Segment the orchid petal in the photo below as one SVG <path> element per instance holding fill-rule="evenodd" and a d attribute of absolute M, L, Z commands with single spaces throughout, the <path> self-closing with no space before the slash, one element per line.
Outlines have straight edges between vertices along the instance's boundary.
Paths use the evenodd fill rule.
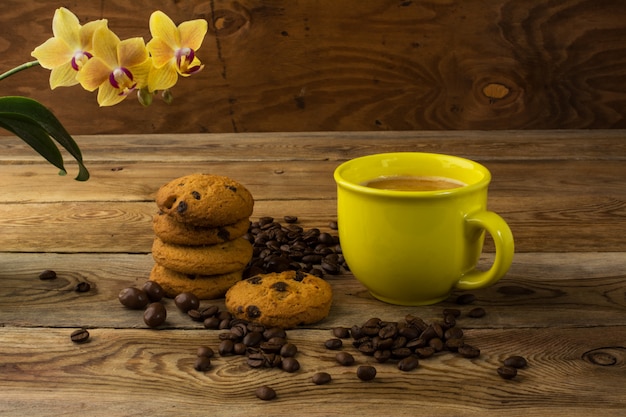
<path fill-rule="evenodd" d="M 154 11 L 151 16 L 149 23 L 150 31 L 153 38 L 160 38 L 173 50 L 177 48 L 180 44 L 180 34 L 175 24 L 166 14 L 161 11 Z"/>
<path fill-rule="evenodd" d="M 125 95 L 121 95 L 118 89 L 114 88 L 107 80 L 100 87 L 98 91 L 97 100 L 100 106 L 112 106 L 124 100 L 126 97 Z"/>
<path fill-rule="evenodd" d="M 107 19 L 102 19 L 90 22 L 89 22 L 82 26 L 79 32 L 81 49 L 85 51 L 91 52 L 93 49 L 93 40 L 94 34 L 96 30 L 102 27 L 106 28 L 108 23 Z"/>
<path fill-rule="evenodd" d="M 52 69 L 67 62 L 71 59 L 73 52 L 72 48 L 63 40 L 56 38 L 50 38 L 41 45 L 37 47 L 32 51 L 31 56 L 37 59 L 42 67 L 48 69 Z"/>
<path fill-rule="evenodd" d="M 147 58 L 142 64 L 131 66 L 128 68 L 131 72 L 136 83 L 135 89 L 140 89 L 148 85 L 148 80 L 150 71 L 153 67 L 151 59 Z"/>
<path fill-rule="evenodd" d="M 96 56 L 103 60 L 109 67 L 116 67 L 118 63 L 117 47 L 121 40 L 109 29 L 105 27 L 101 27 L 94 32 L 93 41 L 93 48 L 94 56 Z"/>
<path fill-rule="evenodd" d="M 159 38 L 153 38 L 147 43 L 147 48 L 150 53 L 152 57 L 153 63 L 155 67 L 159 68 L 168 63 L 173 61 L 175 52 L 166 42 Z"/>
<path fill-rule="evenodd" d="M 180 35 L 180 45 L 186 47 L 190 48 L 196 51 L 200 48 L 207 32 L 208 28 L 207 20 L 201 19 L 197 19 L 190 21 L 182 22 L 178 28 Z"/>
<path fill-rule="evenodd" d="M 53 68 L 52 68 L 49 81 L 51 89 L 54 89 L 58 87 L 66 87 L 73 86 L 79 83 L 77 79 L 77 73 L 74 69 L 69 62 Z"/>
<path fill-rule="evenodd" d="M 72 12 L 65 8 L 61 7 L 55 11 L 52 23 L 52 27 L 54 36 L 64 41 L 73 47 L 79 45 L 79 36 L 78 34 L 81 27 L 79 20 Z"/>
<path fill-rule="evenodd" d="M 143 38 L 130 38 L 132 39 L 127 39 L 120 42 L 117 47 L 117 61 L 121 67 L 129 67 L 142 64 L 144 62 L 149 58 L 147 50 Z"/>
<path fill-rule="evenodd" d="M 178 79 L 178 74 L 176 69 L 174 65 L 165 65 L 159 68 L 153 67 L 150 72 L 148 78 L 148 87 L 151 92 L 159 90 L 165 90 L 170 88 L 175 85 Z"/>
<path fill-rule="evenodd" d="M 109 75 L 112 71 L 112 68 L 107 65 L 103 60 L 98 57 L 94 57 L 87 62 L 76 76 L 82 87 L 88 91 L 94 91 L 102 84 L 109 80 Z"/>

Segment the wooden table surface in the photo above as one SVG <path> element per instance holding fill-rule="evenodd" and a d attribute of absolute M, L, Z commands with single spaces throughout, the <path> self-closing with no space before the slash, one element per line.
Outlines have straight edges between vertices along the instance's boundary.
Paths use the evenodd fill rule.
<path fill-rule="evenodd" d="M 626 131 L 604 131 L 302 133 L 87 136 L 77 137 L 93 177 L 85 184 L 71 179 L 75 166 L 69 163 L 70 176 L 61 177 L 15 137 L 0 139 L 0 415 L 40 416 L 115 415 L 245 415 L 482 416 L 486 415 L 561 416 L 626 416 Z M 232 176 L 247 186 L 257 200 L 252 218 L 298 216 L 300 226 L 335 233 L 328 225 L 335 219 L 336 203 L 333 170 L 342 161 L 361 155 L 389 151 L 423 151 L 448 153 L 475 159 L 493 171 L 488 207 L 508 220 L 516 240 L 516 255 L 509 273 L 494 286 L 473 292 L 476 302 L 458 307 L 455 294 L 438 305 L 423 307 L 392 306 L 373 299 L 349 273 L 326 277 L 335 292 L 330 317 L 315 325 L 288 331 L 288 339 L 299 347 L 300 371 L 291 374 L 279 369 L 251 369 L 242 356 L 215 356 L 211 370 L 203 373 L 193 369 L 198 346 L 218 347 L 220 330 L 206 330 L 167 302 L 168 320 L 161 330 L 144 326 L 141 312 L 125 309 L 116 298 L 122 288 L 143 284 L 153 264 L 151 217 L 156 211 L 154 200 L 156 189 L 173 178 L 197 171 Z M 356 351 L 347 340 L 343 349 L 354 354 L 358 364 L 374 364 L 379 372 L 372 382 L 359 381 L 353 367 L 341 367 L 324 345 L 334 327 L 361 324 L 370 317 L 399 322 L 409 313 L 429 321 L 440 320 L 442 308 L 460 308 L 464 315 L 458 320 L 468 342 L 480 348 L 481 356 L 473 360 L 448 352 L 421 361 L 417 369 L 403 373 L 392 363 L 379 364 Z M 523 355 L 529 363 L 513 380 L 502 380 L 495 371 L 507 356 Z M 260 401 L 253 392 L 261 385 L 271 385 L 278 394 L 274 401 Z M 72 344 L 69 334 L 84 326 L 92 336 L 87 344 Z M 313 385 L 311 375 L 324 370 L 334 377 L 328 385 Z M 466 313 L 473 307 L 483 307 L 487 313 L 482 319 L 467 318 Z M 56 280 L 41 281 L 38 274 L 48 268 L 57 272 Z M 89 282 L 91 290 L 82 294 L 73 290 L 78 282 Z M 489 261 L 491 247 L 488 243 L 483 261 Z M 222 299 L 203 302 L 224 307 Z"/>

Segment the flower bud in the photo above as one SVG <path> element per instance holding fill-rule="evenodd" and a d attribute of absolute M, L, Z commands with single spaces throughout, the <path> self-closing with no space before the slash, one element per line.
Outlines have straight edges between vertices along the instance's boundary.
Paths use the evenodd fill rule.
<path fill-rule="evenodd" d="M 152 102 L 153 98 L 153 94 L 149 92 L 148 87 L 144 87 L 137 91 L 137 93 L 138 101 L 145 107 L 149 106 Z"/>
<path fill-rule="evenodd" d="M 170 104 L 172 103 L 174 98 L 173 95 L 169 89 L 163 90 L 162 97 L 165 103 Z"/>

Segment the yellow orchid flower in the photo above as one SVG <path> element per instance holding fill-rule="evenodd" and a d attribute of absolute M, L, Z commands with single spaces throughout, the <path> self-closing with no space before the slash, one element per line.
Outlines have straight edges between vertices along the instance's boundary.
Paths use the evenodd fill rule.
<path fill-rule="evenodd" d="M 103 19 L 87 23 L 81 26 L 78 18 L 68 9 L 61 7 L 55 11 L 52 26 L 54 36 L 33 50 L 31 55 L 37 59 L 42 67 L 51 70 L 49 82 L 51 89 L 62 86 L 72 86 L 77 84 L 76 75 L 84 65 L 93 55 L 93 33 L 99 28 L 107 26 L 107 20 Z"/>
<path fill-rule="evenodd" d="M 177 27 L 167 15 L 161 11 L 156 11 L 150 17 L 149 26 L 153 38 L 147 43 L 147 48 L 152 58 L 153 66 L 149 74 L 148 87 L 150 91 L 167 90 L 176 84 L 179 75 L 187 77 L 202 70 L 204 66 L 196 56 L 196 52 L 201 46 L 208 29 L 207 20 L 199 19 L 183 22 Z"/>
<path fill-rule="evenodd" d="M 93 49 L 93 57 L 86 62 L 77 77 L 82 87 L 89 91 L 99 89 L 97 99 L 100 106 L 110 106 L 118 103 L 125 99 L 128 94 L 145 86 L 152 64 L 144 41 L 141 37 L 127 39 L 122 41 L 108 28 L 99 28 L 94 32 Z"/>

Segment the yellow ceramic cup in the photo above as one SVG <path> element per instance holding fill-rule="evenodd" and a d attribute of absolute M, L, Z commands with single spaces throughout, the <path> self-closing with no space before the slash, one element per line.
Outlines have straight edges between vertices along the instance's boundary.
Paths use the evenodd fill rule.
<path fill-rule="evenodd" d="M 504 276 L 511 265 L 514 252 L 513 236 L 506 222 L 498 215 L 486 209 L 488 188 L 491 178 L 490 172 L 483 166 L 473 161 L 449 155 L 408 152 L 369 155 L 350 160 L 337 167 L 334 174 L 337 190 L 339 237 L 345 260 L 353 274 L 376 298 L 389 303 L 401 305 L 421 305 L 434 304 L 447 298 L 454 289 L 471 290 L 491 285 Z M 391 176 L 421 176 L 449 178 L 467 184 L 462 187 L 436 191 L 397 191 L 372 188 L 363 185 L 374 178 Z M 485 230 L 491 235 L 495 244 L 495 257 L 489 270 L 476 270 L 483 246 Z"/>

